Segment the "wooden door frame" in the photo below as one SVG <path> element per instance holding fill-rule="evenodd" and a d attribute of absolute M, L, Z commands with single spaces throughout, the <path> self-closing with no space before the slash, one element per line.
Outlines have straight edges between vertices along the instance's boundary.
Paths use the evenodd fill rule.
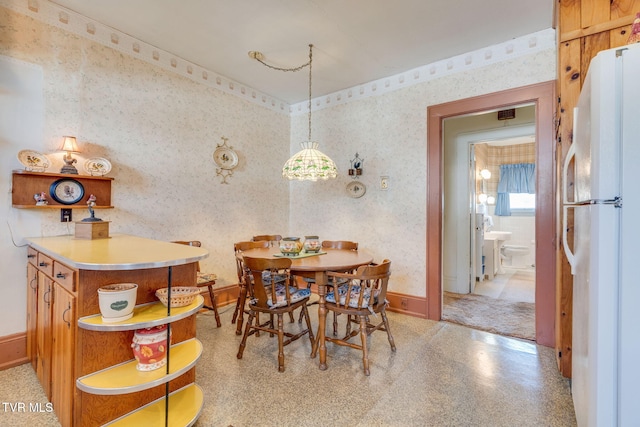
<path fill-rule="evenodd" d="M 536 311 L 536 343 L 551 347 L 555 346 L 556 278 L 556 255 L 557 251 L 556 222 L 558 201 L 556 196 L 555 121 L 554 109 L 555 105 L 555 81 L 541 83 L 428 107 L 427 112 L 427 182 L 426 255 L 427 317 L 432 320 L 441 320 L 442 312 L 442 255 L 443 175 L 443 120 L 446 118 L 533 103 L 536 109 L 536 217 L 535 221 L 536 251 L 536 287 L 535 291 Z"/>

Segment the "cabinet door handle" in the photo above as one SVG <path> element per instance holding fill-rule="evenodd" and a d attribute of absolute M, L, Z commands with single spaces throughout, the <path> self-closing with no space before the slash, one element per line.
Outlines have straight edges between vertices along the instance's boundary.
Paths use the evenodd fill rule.
<path fill-rule="evenodd" d="M 56 274 L 56 278 L 58 278 L 62 279 L 66 278 L 66 274 L 64 274 L 60 272 L 59 272 Z"/>
<path fill-rule="evenodd" d="M 33 280 L 32 278 L 29 285 L 32 290 L 36 290 L 37 286 L 37 276 L 34 276 Z M 35 287 L 34 285 L 35 282 Z"/>
<path fill-rule="evenodd" d="M 39 266 L 43 267 L 48 265 L 49 264 L 45 262 L 41 262 L 40 261 Z"/>
<path fill-rule="evenodd" d="M 34 258 L 37 256 L 34 254 L 28 254 L 27 257 L 30 258 Z"/>
<path fill-rule="evenodd" d="M 43 300 L 47 305 L 49 308 L 50 304 L 50 297 L 48 298 L 46 297 L 50 296 L 51 288 L 49 287 L 43 295 Z"/>
<path fill-rule="evenodd" d="M 70 311 L 71 307 L 69 302 L 68 305 L 69 306 L 65 310 L 62 315 L 62 319 L 67 325 L 67 326 L 69 330 L 71 325 L 69 321 L 65 319 L 65 316 L 68 311 Z"/>

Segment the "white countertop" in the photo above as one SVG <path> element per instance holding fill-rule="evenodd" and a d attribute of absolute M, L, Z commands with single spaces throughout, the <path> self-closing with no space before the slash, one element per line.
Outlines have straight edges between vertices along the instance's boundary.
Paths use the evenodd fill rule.
<path fill-rule="evenodd" d="M 122 234 L 114 234 L 110 238 L 102 239 L 79 239 L 72 236 L 38 237 L 26 238 L 30 245 L 42 253 L 58 260 L 72 268 L 88 270 L 129 270 L 166 267 L 196 262 L 207 257 L 209 253 L 206 249 Z"/>

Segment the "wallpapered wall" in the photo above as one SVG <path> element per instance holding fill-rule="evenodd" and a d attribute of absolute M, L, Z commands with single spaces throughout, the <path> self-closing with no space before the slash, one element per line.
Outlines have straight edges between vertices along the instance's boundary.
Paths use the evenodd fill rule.
<path fill-rule="evenodd" d="M 316 233 L 322 239 L 349 239 L 358 241 L 378 259 L 389 258 L 393 263 L 391 291 L 425 297 L 426 143 L 426 109 L 430 105 L 555 79 L 555 49 L 551 49 L 469 72 L 464 72 L 380 96 L 321 110 L 313 113 L 313 136 L 320 144 L 320 149 L 335 160 L 341 173 L 336 181 L 309 183 L 283 181 L 280 174 L 282 164 L 307 136 L 307 115 L 288 117 L 251 104 L 32 19 L 0 8 L 0 54 L 42 66 L 44 78 L 44 129 L 41 141 L 17 141 L 0 145 L 0 155 L 14 157 L 19 149 L 30 148 L 53 154 L 62 135 L 75 134 L 83 151 L 78 157 L 104 156 L 113 163 L 113 210 L 100 211 L 98 215 L 111 222 L 112 232 L 128 233 L 165 240 L 198 238 L 212 254 L 202 264 L 206 269 L 217 272 L 223 284 L 236 282 L 231 243 L 250 238 L 253 234 L 276 233 L 302 236 Z M 0 301 L 3 320 L 0 336 L 24 330 L 24 248 L 18 249 L 7 243 L 9 235 L 4 230 L 0 234 L 2 257 L 19 252 L 15 283 L 0 282 L 0 290 L 16 296 L 12 303 Z M 59 222 L 59 211 L 16 213 L 6 198 L 1 210 L 9 211 L 9 222 L 19 229 L 24 215 L 36 215 L 42 220 L 39 229 L 29 230 L 30 235 L 54 235 L 74 232 Z M 227 185 L 221 185 L 210 156 L 223 135 L 239 151 L 240 163 Z M 358 152 L 364 160 L 362 181 L 367 187 L 366 195 L 356 200 L 346 194 L 348 161 Z M 389 190 L 378 190 L 380 175 L 389 176 Z M 51 155 L 57 162 L 51 170 L 59 169 L 61 153 Z M 74 211 L 77 220 L 85 212 Z M 21 165 L 15 160 L 13 169 Z"/>
<path fill-rule="evenodd" d="M 0 54 L 41 67 L 43 76 L 44 129 L 39 136 L 10 140 L 5 132 L 1 137 L 0 156 L 11 163 L 2 172 L 3 193 L 8 194 L 11 169 L 21 169 L 15 154 L 22 149 L 33 149 L 47 154 L 55 162 L 49 171 L 60 171 L 62 153 L 56 152 L 63 135 L 76 135 L 81 152 L 76 156 L 81 174 L 84 159 L 98 155 L 109 159 L 113 166 L 113 209 L 96 211 L 98 217 L 110 221 L 111 233 L 125 233 L 163 240 L 200 240 L 211 253 L 201 264 L 204 270 L 218 273 L 222 285 L 237 282 L 233 249 L 234 241 L 248 240 L 255 234 L 288 231 L 289 183 L 282 179 L 279 168 L 289 156 L 289 117 L 196 83 L 115 51 L 0 7 Z M 0 293 L 13 296 L 0 299 L 0 336 L 25 330 L 26 300 L 24 276 L 26 248 L 16 249 L 11 243 L 5 220 L 0 228 L 1 258 L 15 260 L 6 267 L 15 272 L 11 281 L 0 281 Z M 0 210 L 7 218 L 18 244 L 27 236 L 72 234 L 74 228 L 60 222 L 58 210 L 37 211 L 12 209 L 8 195 L 2 199 Z M 224 186 L 217 175 L 212 154 L 223 135 L 239 154 L 239 165 Z M 73 210 L 74 221 L 89 216 L 85 210 Z"/>

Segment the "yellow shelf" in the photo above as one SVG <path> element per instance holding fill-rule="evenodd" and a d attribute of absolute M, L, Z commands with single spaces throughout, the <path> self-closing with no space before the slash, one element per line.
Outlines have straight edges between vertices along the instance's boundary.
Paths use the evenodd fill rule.
<path fill-rule="evenodd" d="M 138 362 L 134 359 L 79 378 L 75 381 L 78 389 L 88 393 L 102 395 L 116 395 L 130 393 L 148 389 L 168 382 L 182 375 L 194 366 L 202 354 L 202 343 L 195 338 L 170 346 L 169 365 L 169 371 L 166 366 L 152 371 L 138 371 L 136 367 Z"/>
<path fill-rule="evenodd" d="M 168 412 L 166 411 L 165 398 L 161 398 L 105 425 L 105 426 L 116 427 L 164 426 L 166 417 L 168 416 L 168 421 L 167 425 L 171 427 L 178 427 L 190 426 L 195 423 L 201 412 L 203 405 L 203 394 L 201 389 L 196 384 L 192 383 L 170 394 L 169 399 Z"/>
<path fill-rule="evenodd" d="M 104 323 L 100 314 L 82 317 L 78 321 L 78 326 L 84 329 L 98 331 L 124 331 L 143 328 L 147 328 L 177 321 L 197 313 L 204 303 L 204 298 L 198 294 L 192 304 L 185 306 L 171 309 L 171 315 L 167 317 L 167 308 L 160 301 L 139 305 L 135 307 L 133 317 L 127 320 L 115 323 Z"/>

